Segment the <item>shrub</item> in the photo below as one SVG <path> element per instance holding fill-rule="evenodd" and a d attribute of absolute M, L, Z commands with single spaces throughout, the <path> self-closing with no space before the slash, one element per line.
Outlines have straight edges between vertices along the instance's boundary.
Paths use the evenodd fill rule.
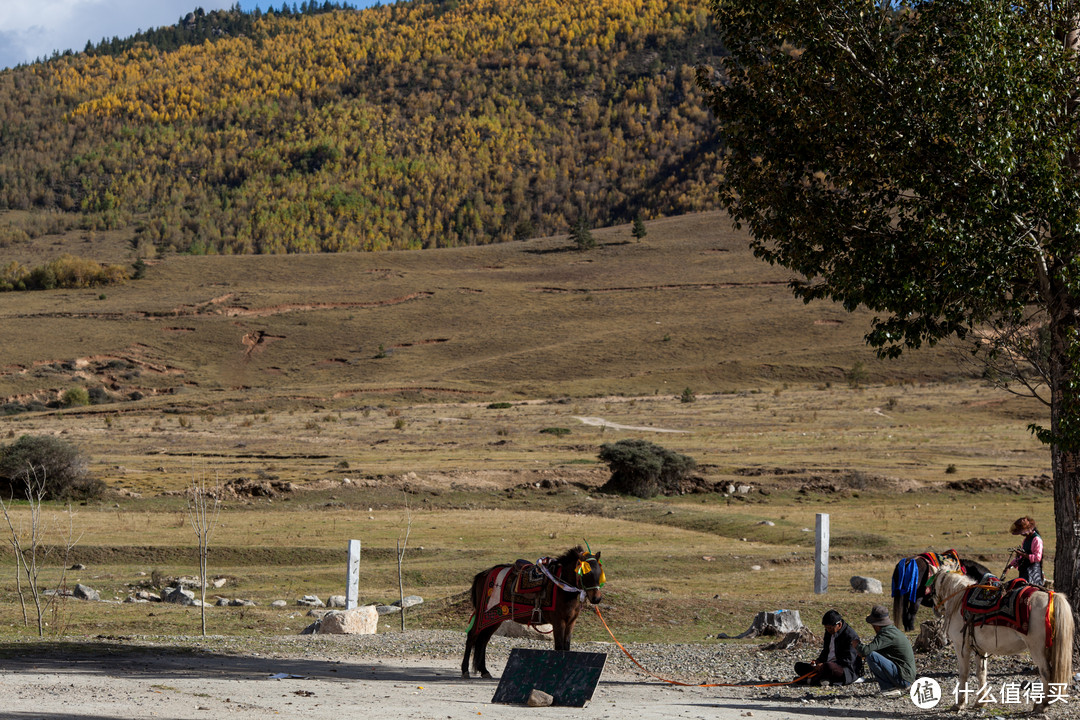
<path fill-rule="evenodd" d="M 62 401 L 65 406 L 85 406 L 90 404 L 90 398 L 89 393 L 84 387 L 75 387 L 66 391 L 62 397 Z"/>
<path fill-rule="evenodd" d="M 540 430 L 539 432 L 545 434 L 549 434 L 557 436 L 561 436 L 570 434 L 570 429 L 561 427 L 549 427 Z"/>
<path fill-rule="evenodd" d="M 507 409 L 512 407 L 512 404 L 508 402 L 494 402 L 487 405 L 487 409 Z"/>
<path fill-rule="evenodd" d="M 685 387 L 680 396 L 680 402 L 685 403 L 691 403 L 696 401 L 696 396 L 694 392 L 690 387 Z"/>
<path fill-rule="evenodd" d="M 600 460 L 608 464 L 612 474 L 608 482 L 602 487 L 602 491 L 648 498 L 660 494 L 676 494 L 680 492 L 682 483 L 688 473 L 696 467 L 696 461 L 688 456 L 669 450 L 648 441 L 628 439 L 602 445 L 599 455 Z"/>
<path fill-rule="evenodd" d="M 639 215 L 634 218 L 632 226 L 632 236 L 639 241 L 647 236 L 647 230 L 643 221 L 640 215 Z"/>
<path fill-rule="evenodd" d="M 29 483 L 36 472 L 38 479 L 44 479 L 46 499 L 78 500 L 98 498 L 105 490 L 104 482 L 90 477 L 88 470 L 88 458 L 73 445 L 55 437 L 23 435 L 15 443 L 0 448 L 0 482 L 6 486 L 3 491 L 10 497 L 24 497 Z"/>

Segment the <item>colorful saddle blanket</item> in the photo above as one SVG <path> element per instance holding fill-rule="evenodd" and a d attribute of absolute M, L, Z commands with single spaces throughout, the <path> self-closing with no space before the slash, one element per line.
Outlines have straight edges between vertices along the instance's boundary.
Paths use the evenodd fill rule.
<path fill-rule="evenodd" d="M 524 560 L 518 560 L 512 565 L 502 565 L 492 568 L 485 579 L 481 607 L 477 617 L 478 628 L 482 629 L 510 620 L 527 623 L 533 621 L 540 623 L 539 612 L 554 610 L 555 596 L 555 587 L 543 574 L 537 565 Z M 559 576 L 559 567 L 552 574 Z"/>
<path fill-rule="evenodd" d="M 987 625 L 1009 627 L 1027 635 L 1030 625 L 1030 597 L 1038 588 L 1019 578 L 1003 583 L 994 578 L 990 578 L 967 590 L 962 597 L 962 613 L 965 619 L 976 626 Z"/>

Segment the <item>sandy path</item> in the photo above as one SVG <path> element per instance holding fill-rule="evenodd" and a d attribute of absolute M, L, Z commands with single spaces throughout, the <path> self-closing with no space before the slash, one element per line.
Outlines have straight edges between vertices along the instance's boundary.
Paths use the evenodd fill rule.
<path fill-rule="evenodd" d="M 389 661 L 243 657 L 210 653 L 178 656 L 107 645 L 97 652 L 3 660 L 0 681 L 4 699 L 0 709 L 0 718 L 98 720 L 105 718 L 141 718 L 154 717 L 182 719 L 295 717 L 310 720 L 352 718 L 427 720 L 482 717 L 499 720 L 519 720 L 524 716 L 548 720 L 565 719 L 656 720 L 662 718 L 753 718 L 767 720 L 806 716 L 808 707 L 798 700 L 763 703 L 759 700 L 732 696 L 742 691 L 695 688 L 678 688 L 631 676 L 605 673 L 591 703 L 585 708 L 531 708 L 490 703 L 498 681 L 463 680 L 454 661 L 411 659 Z M 275 672 L 304 676 L 296 679 L 270 680 Z"/>
<path fill-rule="evenodd" d="M 663 433 L 689 433 L 689 431 L 682 430 L 668 429 L 645 426 L 632 426 L 615 423 L 596 417 L 587 417 L 575 416 L 573 417 L 585 425 L 594 426 L 599 426 L 616 430 L 622 430 L 643 431 Z"/>

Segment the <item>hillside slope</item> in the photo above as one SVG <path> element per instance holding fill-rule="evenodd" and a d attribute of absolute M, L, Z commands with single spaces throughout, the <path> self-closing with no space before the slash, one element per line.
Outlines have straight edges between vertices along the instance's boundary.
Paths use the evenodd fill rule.
<path fill-rule="evenodd" d="M 714 212 L 650 222 L 646 239 L 636 242 L 628 225 L 593 232 L 600 247 L 583 253 L 572 248 L 565 236 L 472 248 L 298 256 L 170 257 L 151 265 L 145 278 L 107 289 L 0 293 L 0 322 L 6 330 L 0 357 L 0 397 L 12 412 L 56 403 L 72 387 L 85 387 L 97 400 L 134 407 L 149 403 L 190 408 L 232 404 L 255 407 L 298 402 L 354 406 L 368 398 L 499 400 L 518 397 L 679 394 L 686 386 L 697 392 L 723 392 L 804 383 L 844 383 L 853 373 L 868 381 L 950 379 L 960 372 L 944 350 L 923 350 L 896 361 L 877 361 L 863 343 L 869 316 L 825 303 L 802 305 L 787 290 L 788 273 L 752 258 L 745 234 L 733 230 L 725 214 Z"/>
<path fill-rule="evenodd" d="M 367 9 L 237 18 L 227 12 L 198 17 L 187 31 L 156 32 L 0 73 L 0 247 L 16 245 L 48 233 L 82 232 L 92 247 L 100 231 L 123 231 L 125 241 L 145 256 L 164 249 L 195 253 L 274 253 L 460 246 L 555 234 L 582 220 L 593 227 L 717 208 L 710 182 L 718 171 L 718 153 L 695 79 L 695 64 L 707 63 L 721 51 L 704 7 L 688 0 L 411 1 Z"/>

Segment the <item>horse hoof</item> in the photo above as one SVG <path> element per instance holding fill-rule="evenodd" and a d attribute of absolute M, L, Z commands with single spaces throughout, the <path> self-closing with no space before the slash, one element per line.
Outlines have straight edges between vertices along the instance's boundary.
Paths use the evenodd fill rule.
<path fill-rule="evenodd" d="M 492 675 L 488 672 L 482 672 L 481 674 L 481 678 L 486 679 L 492 679 Z"/>

